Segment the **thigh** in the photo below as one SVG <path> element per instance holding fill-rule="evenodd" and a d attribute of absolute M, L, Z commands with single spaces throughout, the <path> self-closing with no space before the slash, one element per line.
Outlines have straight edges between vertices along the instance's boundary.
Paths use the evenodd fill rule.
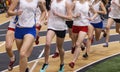
<path fill-rule="evenodd" d="M 114 24 L 114 20 L 111 18 L 109 18 L 107 22 L 107 23 L 106 27 L 109 28 Z"/>
<path fill-rule="evenodd" d="M 94 30 L 94 27 L 90 24 L 88 27 L 88 38 L 92 38 Z"/>
<path fill-rule="evenodd" d="M 16 43 L 16 44 L 18 51 L 20 51 L 23 41 L 22 39 L 15 39 Z"/>
<path fill-rule="evenodd" d="M 95 36 L 97 40 L 98 40 L 101 34 L 102 30 L 101 28 L 95 28 Z"/>
<path fill-rule="evenodd" d="M 72 36 L 75 41 L 75 43 L 78 37 L 78 33 L 72 33 Z"/>
<path fill-rule="evenodd" d="M 32 50 L 29 49 L 33 48 L 34 37 L 30 34 L 26 34 L 24 37 L 20 51 L 20 53 L 25 53 L 27 56 L 27 51 L 28 53 Z"/>
<path fill-rule="evenodd" d="M 87 33 L 82 31 L 80 31 L 78 35 L 77 42 L 81 44 L 85 37 L 86 37 Z"/>
<path fill-rule="evenodd" d="M 56 43 L 58 48 L 62 48 L 64 42 L 64 38 L 57 37 L 56 39 Z"/>
<path fill-rule="evenodd" d="M 120 23 L 116 23 L 116 31 L 119 31 L 120 33 Z"/>
<path fill-rule="evenodd" d="M 55 35 L 55 31 L 50 29 L 47 31 L 46 39 L 46 43 L 51 43 L 52 40 Z"/>

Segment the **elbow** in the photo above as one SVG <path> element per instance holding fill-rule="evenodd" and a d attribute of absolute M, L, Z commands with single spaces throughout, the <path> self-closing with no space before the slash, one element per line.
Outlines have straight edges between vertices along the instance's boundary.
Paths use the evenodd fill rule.
<path fill-rule="evenodd" d="M 11 16 L 11 11 L 8 10 L 7 13 L 7 15 Z"/>
<path fill-rule="evenodd" d="M 13 12 L 9 10 L 8 9 L 7 15 L 9 16 L 13 16 Z"/>
<path fill-rule="evenodd" d="M 107 12 L 107 11 L 105 11 L 104 13 L 106 16 Z"/>

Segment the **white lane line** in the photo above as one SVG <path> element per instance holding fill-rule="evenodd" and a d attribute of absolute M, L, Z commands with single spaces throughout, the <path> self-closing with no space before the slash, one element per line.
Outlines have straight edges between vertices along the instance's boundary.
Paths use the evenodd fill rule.
<path fill-rule="evenodd" d="M 44 53 L 44 47 L 42 51 L 43 52 L 41 52 L 33 65 L 30 70 L 30 72 L 33 72 L 34 69 L 39 61 L 39 60 L 42 56 Z"/>
<path fill-rule="evenodd" d="M 6 31 L 8 29 L 0 29 L 0 31 Z"/>
<path fill-rule="evenodd" d="M 4 44 L 5 46 L 5 41 L 1 43 L 0 46 L 1 48 Z"/>
<path fill-rule="evenodd" d="M 0 36 L 6 36 L 6 34 L 0 34 Z"/>
<path fill-rule="evenodd" d="M 0 24 L 0 26 L 5 24 L 6 23 L 10 21 L 11 20 L 8 20 Z"/>
<path fill-rule="evenodd" d="M 100 59 L 88 64 L 80 68 L 75 70 L 74 72 L 76 72 L 83 69 L 84 68 L 89 66 L 95 63 L 108 58 L 111 57 L 115 56 L 116 55 L 120 54 L 120 52 L 119 52 L 117 53 L 116 53 L 106 57 Z M 118 42 L 118 41 L 117 40 L 117 42 Z"/>

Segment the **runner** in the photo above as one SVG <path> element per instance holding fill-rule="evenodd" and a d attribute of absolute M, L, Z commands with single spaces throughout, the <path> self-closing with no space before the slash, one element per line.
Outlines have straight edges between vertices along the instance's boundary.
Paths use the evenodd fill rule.
<path fill-rule="evenodd" d="M 99 15 L 92 21 L 90 21 L 89 29 L 87 43 L 86 50 L 84 55 L 82 56 L 85 58 L 89 57 L 88 56 L 89 51 L 90 53 L 90 47 L 92 42 L 91 42 L 94 36 L 94 30 L 95 32 L 95 38 L 97 42 L 101 37 L 101 34 L 103 26 L 103 22 L 100 15 L 105 14 L 107 14 L 105 7 L 102 1 L 96 0 L 94 0 L 92 4 L 92 5 L 94 9 Z M 94 13 L 90 11 L 89 16 L 92 17 L 93 17 Z"/>
<path fill-rule="evenodd" d="M 94 20 L 97 15 L 97 13 L 96 12 L 92 10 L 93 11 L 95 15 L 91 18 L 88 18 L 88 14 L 90 9 L 91 11 L 91 6 L 90 6 L 88 1 L 83 0 L 79 0 L 74 2 L 74 8 L 73 6 L 74 10 L 73 8 L 74 12 L 73 16 L 74 18 L 74 23 L 72 29 L 74 30 L 72 30 L 74 34 L 73 34 L 76 41 L 75 40 L 76 43 L 75 52 L 73 56 L 72 62 L 69 63 L 69 66 L 72 68 L 74 68 L 75 63 L 79 56 L 80 52 L 81 48 L 80 50 L 81 45 L 87 34 L 88 30 L 89 20 Z"/>
<path fill-rule="evenodd" d="M 8 15 L 12 16 L 16 16 L 17 14 L 18 18 L 18 23 L 15 30 L 15 36 L 17 47 L 20 52 L 19 51 L 20 57 L 19 63 L 20 67 L 19 65 L 20 72 L 28 72 L 29 68 L 28 70 L 27 64 L 28 58 L 30 55 L 32 51 L 33 47 L 33 43 L 36 36 L 35 23 L 36 25 L 35 19 L 35 15 L 37 7 L 37 5 L 40 7 L 41 11 L 41 15 L 40 22 L 44 19 L 45 15 L 45 6 L 43 1 L 40 2 L 39 0 L 28 0 L 30 1 L 26 0 L 13 0 L 13 1 L 8 11 Z M 16 12 L 14 12 L 14 10 L 17 6 L 18 4 L 19 6 L 19 10 Z"/>
<path fill-rule="evenodd" d="M 107 42 L 102 46 L 104 47 L 108 47 L 110 45 L 108 44 L 109 40 L 110 28 L 114 23 L 115 21 L 116 25 L 116 31 L 119 35 L 120 33 L 120 0 L 111 0 L 111 4 L 110 9 L 109 18 L 107 22 L 106 29 L 106 35 L 107 33 L 106 38 L 105 42 Z"/>
<path fill-rule="evenodd" d="M 45 61 L 40 71 L 41 72 L 45 72 L 49 62 L 48 61 L 50 52 L 50 48 L 52 40 L 55 36 L 56 34 L 56 45 L 58 48 L 60 55 L 60 65 L 59 72 L 63 72 L 64 70 L 64 50 L 62 46 L 63 46 L 65 35 L 66 33 L 66 29 L 67 27 L 65 23 L 65 19 L 70 19 L 70 20 L 72 19 L 70 5 L 66 0 L 53 0 L 52 2 L 51 0 L 51 5 L 49 13 L 48 22 L 48 29 L 46 38 L 45 51 Z"/>

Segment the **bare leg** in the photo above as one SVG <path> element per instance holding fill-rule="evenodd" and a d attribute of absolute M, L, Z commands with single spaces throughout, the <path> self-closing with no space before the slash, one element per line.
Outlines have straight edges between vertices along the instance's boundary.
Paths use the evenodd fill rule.
<path fill-rule="evenodd" d="M 111 18 L 109 18 L 107 22 L 106 31 L 107 36 L 106 34 L 106 40 L 104 41 L 106 41 L 105 45 L 102 46 L 104 47 L 108 47 L 109 37 L 110 32 L 110 28 L 114 22 L 115 21 Z"/>
<path fill-rule="evenodd" d="M 34 38 L 31 34 L 27 34 L 25 35 L 23 40 L 16 39 L 17 44 L 20 45 L 22 42 L 22 45 L 20 49 L 20 62 L 19 60 L 20 68 L 20 72 L 25 72 L 25 71 L 27 68 L 28 57 L 27 54 L 30 49 L 34 47 L 31 46 L 33 46 Z M 29 54 L 31 54 L 30 52 Z"/>

